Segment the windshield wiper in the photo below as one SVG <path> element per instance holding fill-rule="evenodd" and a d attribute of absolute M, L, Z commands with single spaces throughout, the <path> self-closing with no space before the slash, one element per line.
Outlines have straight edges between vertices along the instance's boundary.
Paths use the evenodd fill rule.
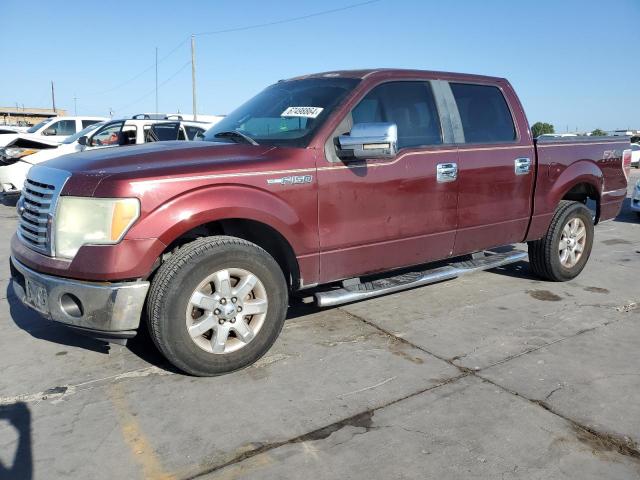
<path fill-rule="evenodd" d="M 236 143 L 240 143 L 244 142 L 255 146 L 259 145 L 255 140 L 246 134 L 239 130 L 228 131 L 220 132 L 214 135 L 214 137 L 223 138 L 228 138 L 232 140 L 236 141 Z"/>

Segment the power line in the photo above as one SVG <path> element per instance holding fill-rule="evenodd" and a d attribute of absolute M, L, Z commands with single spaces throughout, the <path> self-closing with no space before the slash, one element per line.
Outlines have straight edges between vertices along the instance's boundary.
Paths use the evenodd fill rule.
<path fill-rule="evenodd" d="M 341 7 L 325 10 L 304 15 L 277 20 L 274 21 L 231 28 L 193 34 L 179 43 L 165 55 L 161 59 L 157 59 L 157 52 L 156 55 L 156 62 L 129 79 L 111 88 L 93 95 L 102 95 L 121 88 L 136 80 L 146 73 L 155 68 L 156 70 L 156 85 L 155 89 L 148 92 L 126 105 L 115 110 L 117 112 L 122 111 L 140 102 L 155 93 L 157 98 L 157 92 L 159 88 L 163 86 L 184 70 L 188 66 L 193 64 L 192 59 L 183 65 L 167 79 L 159 85 L 157 83 L 157 65 L 168 58 L 191 39 L 193 41 L 194 36 L 199 36 L 214 35 L 255 29 L 299 21 L 315 17 L 331 14 L 380 2 L 381 0 L 368 0 L 361 2 L 352 4 Z"/>
<path fill-rule="evenodd" d="M 157 91 L 153 89 L 140 97 L 124 106 L 118 108 L 113 111 L 120 112 L 138 103 L 147 98 Z M 170 76 L 168 78 L 158 85 L 158 89 L 162 87 L 175 78 L 179 74 L 189 66 L 191 65 L 191 60 L 189 60 Z"/>
<path fill-rule="evenodd" d="M 362 2 L 356 3 L 332 9 L 325 10 L 313 13 L 295 17 L 291 17 L 270 22 L 263 23 L 212 31 L 197 33 L 193 35 L 197 36 L 201 36 L 221 34 L 249 30 L 298 21 L 339 12 L 368 5 L 382 1 L 383 0 L 369 0 Z M 148 72 L 156 68 L 156 63 L 150 65 L 131 78 L 113 87 L 100 92 L 94 93 L 93 95 L 101 95 L 112 92 L 121 88 L 138 79 Z M 179 43 L 165 55 L 158 60 L 158 64 L 164 61 L 174 53 L 181 47 L 189 42 L 191 37 L 189 36 Z"/>
<path fill-rule="evenodd" d="M 240 27 L 196 33 L 195 36 L 201 36 L 228 33 L 242 31 L 293 22 L 315 17 L 325 15 L 376 3 L 383 0 L 369 0 L 367 1 L 361 2 L 341 7 L 335 8 L 300 16 L 287 18 L 270 22 L 249 25 Z"/>
<path fill-rule="evenodd" d="M 189 38 L 187 37 L 182 41 L 178 44 L 165 55 L 157 60 L 157 64 L 155 63 L 146 68 L 134 76 L 123 82 L 113 87 L 103 91 L 92 94 L 94 95 L 102 95 L 114 91 L 123 87 L 136 80 L 142 76 L 156 67 L 157 65 L 165 60 L 178 50 L 181 47 L 188 42 Z"/>

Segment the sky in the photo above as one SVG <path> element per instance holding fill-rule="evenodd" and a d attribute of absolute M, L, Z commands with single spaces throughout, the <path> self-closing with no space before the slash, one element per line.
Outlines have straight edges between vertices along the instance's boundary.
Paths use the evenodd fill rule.
<path fill-rule="evenodd" d="M 455 2 L 420 0 L 379 0 L 362 4 L 366 0 L 208 0 L 138 0 L 125 2 L 0 0 L 0 63 L 0 106 L 51 107 L 50 81 L 55 83 L 56 105 L 72 113 L 120 117 L 155 110 L 155 52 L 158 47 L 159 112 L 192 112 L 190 49 L 190 36 L 195 33 L 198 114 L 226 114 L 271 83 L 301 74 L 342 69 L 389 67 L 450 71 L 508 77 L 521 99 L 530 122 L 543 121 L 555 124 L 556 132 L 640 128 L 640 0 L 580 1 L 459 0 Z"/>

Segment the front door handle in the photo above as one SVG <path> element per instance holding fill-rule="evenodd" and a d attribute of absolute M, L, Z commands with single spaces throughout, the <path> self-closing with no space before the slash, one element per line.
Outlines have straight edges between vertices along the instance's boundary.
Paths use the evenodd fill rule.
<path fill-rule="evenodd" d="M 458 167 L 456 163 L 442 163 L 437 165 L 437 182 L 442 183 L 454 181 L 457 179 Z"/>
<path fill-rule="evenodd" d="M 515 175 L 525 175 L 530 173 L 531 169 L 531 162 L 530 158 L 518 158 L 514 160 L 515 168 Z"/>

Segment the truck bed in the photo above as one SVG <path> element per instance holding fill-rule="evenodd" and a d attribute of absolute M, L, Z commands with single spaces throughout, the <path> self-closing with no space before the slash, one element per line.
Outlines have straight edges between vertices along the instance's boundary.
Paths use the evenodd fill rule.
<path fill-rule="evenodd" d="M 590 193 L 596 198 L 600 198 L 598 210 L 596 214 L 596 222 L 613 219 L 618 213 L 626 194 L 628 181 L 622 165 L 622 152 L 630 146 L 629 137 L 586 137 L 564 137 L 556 139 L 543 139 L 535 141 L 536 161 L 537 171 L 533 202 L 533 213 L 528 235 L 529 240 L 539 238 L 545 233 L 559 201 L 573 188 L 577 191 L 583 189 L 595 189 Z M 599 184 L 599 189 L 588 185 Z"/>

